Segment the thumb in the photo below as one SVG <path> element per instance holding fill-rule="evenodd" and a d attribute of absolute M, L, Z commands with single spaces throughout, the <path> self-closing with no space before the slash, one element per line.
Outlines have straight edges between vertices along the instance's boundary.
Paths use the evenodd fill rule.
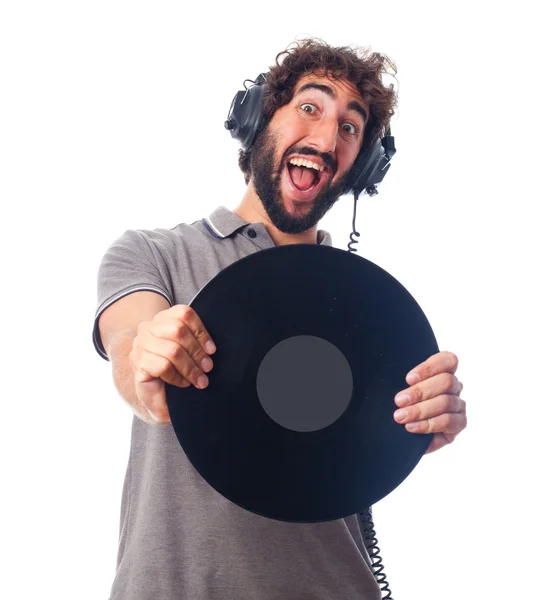
<path fill-rule="evenodd" d="M 166 401 L 165 382 L 159 378 L 155 378 L 149 381 L 136 382 L 136 392 L 138 400 L 145 408 L 153 420 L 160 424 L 170 423 L 170 417 Z"/>

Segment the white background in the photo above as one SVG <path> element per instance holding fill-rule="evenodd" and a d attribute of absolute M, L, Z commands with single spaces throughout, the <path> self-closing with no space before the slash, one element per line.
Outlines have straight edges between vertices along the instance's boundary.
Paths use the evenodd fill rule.
<path fill-rule="evenodd" d="M 180 2 L 32 2 L 11 0 L 0 8 L 0 169 L 2 269 L 2 379 L 0 597 L 12 600 L 39 598 L 94 600 L 108 598 L 116 558 L 120 496 L 128 452 L 131 413 L 113 388 L 110 366 L 95 353 L 91 339 L 99 261 L 110 243 L 128 228 L 171 227 L 203 217 L 220 204 L 235 209 L 244 191 L 235 144 L 222 127 L 232 98 L 244 79 L 257 77 L 296 36 L 316 35 L 335 45 L 358 44 L 388 54 L 397 63 L 400 103 L 393 125 L 398 153 L 376 199 L 361 198 L 358 215 L 359 252 L 397 277 L 417 299 L 431 322 L 441 347 L 459 355 L 469 426 L 452 446 L 426 457 L 403 484 L 374 508 L 379 541 L 395 599 L 560 598 L 557 587 L 558 543 L 558 307 L 557 179 L 558 139 L 557 47 L 553 46 L 554 20 L 541 3 L 497 2 L 292 2 L 218 5 Z M 345 248 L 350 230 L 352 199 L 346 196 L 321 223 L 332 232 L 336 246 Z"/>

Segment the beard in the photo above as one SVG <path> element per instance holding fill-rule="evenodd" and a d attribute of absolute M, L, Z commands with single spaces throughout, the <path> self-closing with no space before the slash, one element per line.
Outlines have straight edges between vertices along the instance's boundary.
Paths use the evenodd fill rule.
<path fill-rule="evenodd" d="M 286 209 L 283 202 L 280 186 L 281 174 L 285 166 L 285 156 L 294 153 L 321 157 L 329 167 L 335 167 L 331 156 L 305 147 L 299 148 L 293 147 L 288 150 L 280 162 L 278 170 L 275 172 L 274 159 L 276 154 L 277 140 L 267 127 L 257 139 L 252 149 L 250 161 L 253 185 L 270 220 L 279 231 L 289 234 L 298 234 L 308 230 L 315 226 L 333 206 L 346 189 L 348 173 L 333 185 L 328 181 L 314 200 L 311 208 L 307 214 L 299 216 L 292 215 Z"/>

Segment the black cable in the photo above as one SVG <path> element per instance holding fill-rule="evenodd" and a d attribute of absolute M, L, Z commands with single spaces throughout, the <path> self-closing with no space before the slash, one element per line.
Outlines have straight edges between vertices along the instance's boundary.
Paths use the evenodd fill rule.
<path fill-rule="evenodd" d="M 349 252 L 357 252 L 357 249 L 353 246 L 357 245 L 358 241 L 356 238 L 360 237 L 360 233 L 356 231 L 355 224 L 356 220 L 357 204 L 359 193 L 355 191 L 354 196 L 354 204 L 352 226 L 353 230 L 350 235 L 350 241 L 347 246 Z"/>
<path fill-rule="evenodd" d="M 393 600 L 382 562 L 379 549 L 373 522 L 371 506 L 359 513 L 361 518 L 362 528 L 365 543 L 371 562 L 371 567 L 375 578 L 381 590 L 382 594 L 386 593 L 387 595 L 382 595 L 382 600 Z"/>

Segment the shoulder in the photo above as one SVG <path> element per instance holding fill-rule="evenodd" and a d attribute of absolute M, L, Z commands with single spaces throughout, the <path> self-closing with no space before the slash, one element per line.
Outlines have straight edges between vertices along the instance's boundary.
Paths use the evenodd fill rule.
<path fill-rule="evenodd" d="M 113 243 L 111 246 L 134 252 L 143 253 L 150 252 L 160 254 L 165 254 L 169 252 L 176 252 L 178 248 L 183 248 L 193 245 L 199 245 L 207 242 L 209 236 L 206 234 L 202 219 L 189 224 L 185 223 L 180 223 L 171 228 L 161 227 L 157 227 L 153 229 L 126 229 Z"/>

